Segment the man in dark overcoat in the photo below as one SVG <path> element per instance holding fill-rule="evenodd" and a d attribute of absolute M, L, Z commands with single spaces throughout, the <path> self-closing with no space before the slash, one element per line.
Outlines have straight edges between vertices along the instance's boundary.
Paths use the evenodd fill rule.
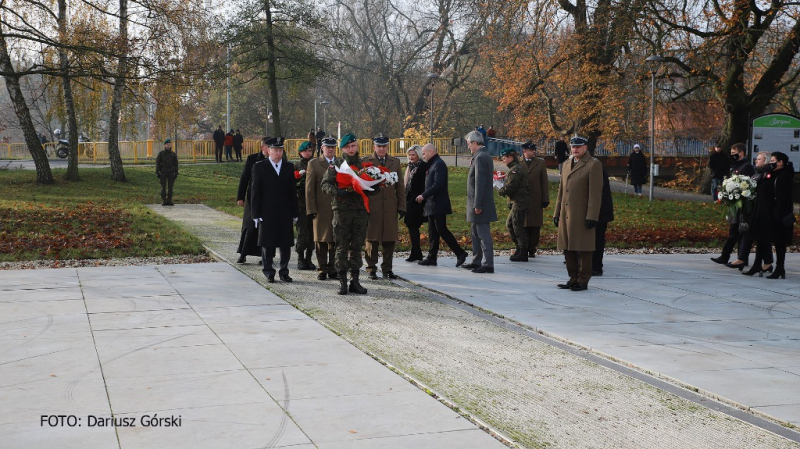
<path fill-rule="evenodd" d="M 217 130 L 215 130 L 212 136 L 215 146 L 215 158 L 216 162 L 222 162 L 223 147 L 225 138 L 225 134 L 220 124 Z"/>
<path fill-rule="evenodd" d="M 465 264 L 461 267 L 471 269 L 475 273 L 494 273 L 493 255 L 493 244 L 490 223 L 498 220 L 494 198 L 493 182 L 494 164 L 492 157 L 485 146 L 482 134 L 473 130 L 464 137 L 473 156 L 470 165 L 467 181 L 467 199 L 466 218 L 471 227 L 473 259 L 469 264 Z"/>
<path fill-rule="evenodd" d="M 261 151 L 246 158 L 245 165 L 240 180 L 237 193 L 237 204 L 244 208 L 241 232 L 240 241 L 237 251 L 240 255 L 237 261 L 240 264 L 246 263 L 246 256 L 261 256 L 261 250 L 258 244 L 258 231 L 252 218 L 250 205 L 252 193 L 251 185 L 252 177 L 252 170 L 256 163 L 267 158 L 268 154 L 268 147 L 266 144 L 266 139 L 262 139 L 261 146 Z"/>
<path fill-rule="evenodd" d="M 285 282 L 292 282 L 288 268 L 291 253 L 290 249 L 294 242 L 294 225 L 299 214 L 296 192 L 296 180 L 294 176 L 294 167 L 292 163 L 283 161 L 283 150 L 284 138 L 274 136 L 266 141 L 268 148 L 268 158 L 256 163 L 253 170 L 251 211 L 254 223 L 258 229 L 258 244 L 262 249 L 263 272 L 270 283 L 274 282 L 275 272 L 273 265 L 276 247 L 280 252 L 280 264 L 278 272 L 280 279 Z"/>
<path fill-rule="evenodd" d="M 166 139 L 164 143 L 164 149 L 157 155 L 156 164 L 156 174 L 160 180 L 161 190 L 162 206 L 173 206 L 172 199 L 174 182 L 178 175 L 178 160 L 177 156 L 172 150 L 171 139 Z"/>

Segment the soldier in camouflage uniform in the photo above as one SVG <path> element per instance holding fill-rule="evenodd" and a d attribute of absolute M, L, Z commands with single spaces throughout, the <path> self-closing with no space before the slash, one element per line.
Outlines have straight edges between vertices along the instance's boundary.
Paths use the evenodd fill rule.
<path fill-rule="evenodd" d="M 505 148 L 500 153 L 502 161 L 506 164 L 509 169 L 505 179 L 504 186 L 497 191 L 500 196 L 508 197 L 508 204 L 510 211 L 506 223 L 510 235 L 516 246 L 514 254 L 510 257 L 510 261 L 528 261 L 528 236 L 524 226 L 528 208 L 530 204 L 529 184 L 526 170 L 521 167 L 517 151 L 513 148 Z"/>
<path fill-rule="evenodd" d="M 313 220 L 306 216 L 306 194 L 305 183 L 307 178 L 306 173 L 308 169 L 308 165 L 313 155 L 314 147 L 307 141 L 302 143 L 298 149 L 298 153 L 300 157 L 299 161 L 294 164 L 297 171 L 300 176 L 297 180 L 297 194 L 300 212 L 296 223 L 297 233 L 295 248 L 298 258 L 298 270 L 317 270 L 311 259 L 314 247 L 313 232 Z"/>
<path fill-rule="evenodd" d="M 156 164 L 156 174 L 160 180 L 161 190 L 162 206 L 175 206 L 172 202 L 174 182 L 178 175 L 178 160 L 177 156 L 172 150 L 171 139 L 166 139 L 164 143 L 164 149 L 157 155 Z"/>
<path fill-rule="evenodd" d="M 343 295 L 349 292 L 362 294 L 366 294 L 367 290 L 359 283 L 359 272 L 362 265 L 362 252 L 365 242 L 369 218 L 363 199 L 352 187 L 340 189 L 336 179 L 338 173 L 332 165 L 325 173 L 322 183 L 322 190 L 332 196 L 333 221 L 333 229 L 336 246 L 335 267 L 338 273 L 340 284 L 339 294 Z M 352 134 L 346 134 L 340 142 L 343 159 L 357 170 L 362 168 L 361 160 L 358 153 L 358 142 L 356 136 Z M 347 277 L 348 269 L 351 276 L 351 281 L 348 290 Z M 374 192 L 364 191 L 369 194 L 379 191 L 375 185 Z"/>

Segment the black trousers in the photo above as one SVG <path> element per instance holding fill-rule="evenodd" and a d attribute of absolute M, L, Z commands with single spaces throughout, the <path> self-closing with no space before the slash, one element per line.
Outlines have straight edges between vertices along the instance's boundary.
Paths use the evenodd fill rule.
<path fill-rule="evenodd" d="M 729 224 L 729 235 L 724 244 L 722 250 L 722 254 L 723 258 L 730 257 L 734 250 L 734 248 L 741 240 L 741 236 L 739 232 L 739 223 Z"/>
<path fill-rule="evenodd" d="M 273 266 L 273 261 L 275 254 L 276 247 L 262 247 L 262 258 L 263 266 L 262 271 L 266 277 L 273 276 L 277 273 L 276 272 Z M 278 275 L 288 275 L 289 271 L 288 267 L 291 253 L 290 247 L 279 247 L 280 257 Z"/>
<path fill-rule="evenodd" d="M 595 226 L 595 251 L 593 252 L 592 265 L 593 270 L 602 270 L 603 266 L 603 261 L 606 239 L 606 233 L 608 224 L 600 222 Z"/>
<path fill-rule="evenodd" d="M 466 252 L 460 247 L 452 233 L 448 230 L 446 223 L 446 215 L 434 215 L 432 216 L 428 216 L 428 224 L 429 240 L 430 246 L 427 258 L 435 260 L 438 256 L 439 244 L 440 237 L 456 255 L 460 255 Z"/>

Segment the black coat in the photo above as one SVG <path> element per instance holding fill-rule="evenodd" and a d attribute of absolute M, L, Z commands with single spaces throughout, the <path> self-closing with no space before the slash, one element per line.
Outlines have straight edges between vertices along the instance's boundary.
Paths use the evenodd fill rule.
<path fill-rule="evenodd" d="M 428 166 L 427 173 L 425 179 L 425 189 L 422 193 L 423 198 L 426 200 L 424 210 L 424 216 L 431 216 L 452 214 L 452 210 L 449 195 L 447 166 L 437 153 L 427 162 Z"/>
<path fill-rule="evenodd" d="M 426 162 L 420 160 L 419 165 L 413 175 L 411 176 L 406 185 L 406 214 L 403 222 L 410 227 L 419 227 L 426 221 L 424 217 L 424 209 L 427 202 L 417 203 L 415 199 L 425 191 L 426 173 L 428 166 Z"/>
<path fill-rule="evenodd" d="M 753 166 L 745 159 L 733 163 L 731 167 L 731 174 L 737 174 L 746 176 L 751 177 L 755 174 L 755 170 Z"/>
<path fill-rule="evenodd" d="M 555 155 L 558 162 L 560 164 L 567 160 L 569 157 L 569 149 L 567 145 L 564 141 L 559 140 L 555 144 Z"/>
<path fill-rule="evenodd" d="M 244 138 L 241 134 L 237 132 L 234 136 L 233 141 L 233 145 L 234 149 L 239 150 L 241 150 L 243 147 Z"/>
<path fill-rule="evenodd" d="M 252 219 L 250 201 L 252 193 L 251 184 L 253 167 L 257 162 L 266 158 L 261 151 L 247 157 L 238 188 L 237 195 L 237 201 L 241 200 L 245 201 L 243 214 L 241 235 L 237 253 L 247 256 L 260 256 L 261 254 L 257 239 L 257 232 Z"/>
<path fill-rule="evenodd" d="M 217 146 L 222 146 L 224 142 L 225 134 L 221 129 L 219 129 L 214 131 L 213 135 L 213 139 Z"/>
<path fill-rule="evenodd" d="M 721 179 L 728 175 L 730 170 L 730 158 L 726 153 L 722 152 L 715 152 L 710 155 L 708 164 L 708 168 L 712 171 L 712 175 L 714 178 Z"/>
<path fill-rule="evenodd" d="M 641 151 L 637 152 L 630 152 L 628 167 L 628 171 L 630 174 L 630 181 L 631 185 L 641 185 L 647 182 L 646 181 L 648 176 L 648 164 L 643 153 Z"/>
<path fill-rule="evenodd" d="M 793 170 L 785 168 L 775 172 L 770 172 L 759 179 L 757 189 L 756 198 L 751 219 L 751 234 L 755 240 L 783 244 L 792 244 L 793 225 L 787 228 L 783 224 L 783 218 L 793 213 Z"/>
<path fill-rule="evenodd" d="M 253 218 L 262 218 L 263 220 L 258 226 L 258 245 L 262 247 L 271 248 L 289 247 L 294 245 L 294 227 L 293 218 L 299 217 L 299 210 L 296 192 L 296 180 L 294 176 L 295 167 L 291 162 L 282 162 L 279 175 L 268 158 L 255 164 L 252 174 L 252 184 L 251 213 Z"/>
<path fill-rule="evenodd" d="M 614 221 L 613 202 L 607 169 L 604 165 L 602 168 L 603 183 L 601 205 L 598 220 L 601 223 L 608 223 Z"/>

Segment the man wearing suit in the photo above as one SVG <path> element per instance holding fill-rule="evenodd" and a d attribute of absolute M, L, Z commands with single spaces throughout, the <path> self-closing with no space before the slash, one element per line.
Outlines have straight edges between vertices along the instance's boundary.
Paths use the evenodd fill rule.
<path fill-rule="evenodd" d="M 280 264 L 278 272 L 280 279 L 285 282 L 292 282 L 288 268 L 290 256 L 290 248 L 294 243 L 294 225 L 299 213 L 296 192 L 296 180 L 294 176 L 294 167 L 292 163 L 283 161 L 283 148 L 284 138 L 274 137 L 264 141 L 268 148 L 268 158 L 255 164 L 253 171 L 251 212 L 255 224 L 258 229 L 258 243 L 262 250 L 263 272 L 270 283 L 274 282 L 275 274 L 273 263 L 276 247 L 280 252 Z"/>
<path fill-rule="evenodd" d="M 374 150 L 373 154 L 363 159 L 362 163 L 370 163 L 375 166 L 384 167 L 397 175 L 397 183 L 381 188 L 377 193 L 370 197 L 370 208 L 365 249 L 366 268 L 370 279 L 378 279 L 377 273 L 378 251 L 380 246 L 383 259 L 381 265 L 382 276 L 386 279 L 396 279 L 397 277 L 393 272 L 393 255 L 398 233 L 398 218 L 404 218 L 406 209 L 405 200 L 405 189 L 403 179 L 400 175 L 400 160 L 388 154 L 389 138 L 381 134 L 373 138 Z"/>
<path fill-rule="evenodd" d="M 471 225 L 473 259 L 469 264 L 465 264 L 461 267 L 471 269 L 475 273 L 494 273 L 493 256 L 493 245 L 490 227 L 491 223 L 498 220 L 494 201 L 493 182 L 494 165 L 492 157 L 484 145 L 483 135 L 477 131 L 472 131 L 465 136 L 468 147 L 473 154 L 468 174 L 467 187 L 467 202 L 466 219 Z"/>
<path fill-rule="evenodd" d="M 268 157 L 268 147 L 262 138 L 261 151 L 247 157 L 240 181 L 237 194 L 237 204 L 244 208 L 240 241 L 237 251 L 240 255 L 237 261 L 240 264 L 246 263 L 246 256 L 261 256 L 261 250 L 258 245 L 258 231 L 252 218 L 250 205 L 252 193 L 251 185 L 253 168 L 256 163 Z"/>
<path fill-rule="evenodd" d="M 317 257 L 318 280 L 333 279 L 338 279 L 338 275 L 334 266 L 335 246 L 333 231 L 333 213 L 331 204 L 332 196 L 322 191 L 322 178 L 330 166 L 340 166 L 343 160 L 335 156 L 337 141 L 332 137 L 325 137 L 319 141 L 322 151 L 321 156 L 309 162 L 306 177 L 306 196 L 305 200 L 307 217 L 313 220 L 313 236 Z"/>
<path fill-rule="evenodd" d="M 602 176 L 602 164 L 588 153 L 588 139 L 576 135 L 570 141 L 572 158 L 563 164 L 557 200 L 553 219 L 558 231 L 557 248 L 564 251 L 569 280 L 563 284 L 558 284 L 559 288 L 575 291 L 587 290 L 592 273 L 592 259 L 595 248 L 595 228 L 598 222 L 602 200 L 603 177 Z"/>
<path fill-rule="evenodd" d="M 455 254 L 457 258 L 456 266 L 462 266 L 466 259 L 467 253 L 458 243 L 446 224 L 446 216 L 452 213 L 451 205 L 448 188 L 448 173 L 446 165 L 439 155 L 434 145 L 429 143 L 422 147 L 423 157 L 428 165 L 428 171 L 425 181 L 425 190 L 416 199 L 417 204 L 425 201 L 424 214 L 428 219 L 429 242 L 430 246 L 427 257 L 419 262 L 419 265 L 436 266 L 439 246 L 440 237 Z"/>
<path fill-rule="evenodd" d="M 549 206 L 549 186 L 546 167 L 543 159 L 536 157 L 536 146 L 532 141 L 527 141 L 522 146 L 523 157 L 521 165 L 526 171 L 528 179 L 528 184 L 531 200 L 525 219 L 524 227 L 528 237 L 528 246 L 527 251 L 528 257 L 535 258 L 540 240 L 540 230 L 543 224 L 543 210 Z"/>

